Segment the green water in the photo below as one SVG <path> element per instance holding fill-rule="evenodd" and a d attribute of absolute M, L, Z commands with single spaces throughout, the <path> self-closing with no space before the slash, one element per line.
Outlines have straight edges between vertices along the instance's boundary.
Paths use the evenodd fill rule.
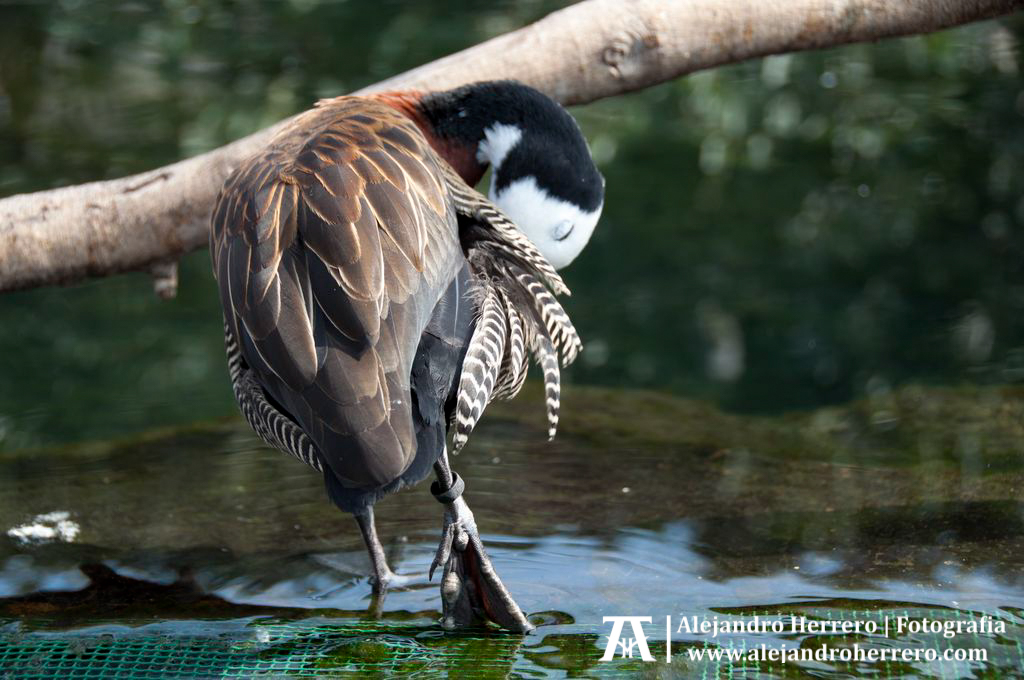
<path fill-rule="evenodd" d="M 1024 21 L 1014 17 L 938 34 L 740 64 L 575 110 L 609 184 L 605 212 L 591 245 L 565 276 L 575 295 L 565 303 L 587 347 L 566 377 L 564 432 L 554 445 L 543 444 L 541 407 L 527 396 L 497 413 L 457 464 L 498 569 L 524 608 L 546 625 L 524 642 L 436 636 L 437 590 L 422 578 L 387 599 L 369 624 L 365 556 L 351 522 L 327 503 L 316 475 L 258 444 L 237 418 L 225 371 L 218 307 L 205 251 L 184 259 L 178 298 L 161 303 L 143 274 L 0 296 L 0 519 L 5 529 L 61 509 L 82 529 L 74 542 L 27 546 L 8 536 L 0 549 L 0 614 L 19 635 L 165 635 L 176 640 L 229 638 L 261 658 L 297 648 L 323 673 L 345 670 L 349 652 L 383 673 L 381 646 L 417 648 L 410 661 L 456 674 L 467 657 L 499 674 L 716 673 L 710 666 L 601 664 L 606 615 L 779 615 L 790 612 L 943 612 L 954 618 L 986 613 L 1005 619 L 1011 631 L 977 643 L 991 652 L 985 665 L 770 666 L 747 671 L 787 677 L 888 674 L 906 677 L 1005 677 L 1019 670 L 1024 604 L 1022 458 L 1024 347 L 1024 103 L 1018 48 Z M 531 21 L 560 5 L 548 2 L 309 2 L 245 4 L 222 2 L 70 2 L 0 4 L 0 196 L 122 175 L 205 151 L 299 111 L 319 97 L 343 93 Z M 440 520 L 437 505 L 420 489 L 382 502 L 379 521 L 397 570 L 417 574 L 428 565 Z M 923 645 L 922 637 L 909 636 L 877 644 Z M 739 636 L 723 646 L 761 644 L 763 638 Z M 680 635 L 679 650 L 705 641 Z"/>
<path fill-rule="evenodd" d="M 0 546 L 0 667 L 18 677 L 45 676 L 64 665 L 96 671 L 153 669 L 180 675 L 273 673 L 324 675 L 360 670 L 372 676 L 393 671 L 496 677 L 574 674 L 733 677 L 744 666 L 690 660 L 686 650 L 858 643 L 869 648 L 985 650 L 986 662 L 759 664 L 762 677 L 801 677 L 827 670 L 825 677 L 1021 677 L 1024 599 L 1020 556 L 1024 550 L 1024 504 L 1021 500 L 1020 423 L 1024 422 L 1024 392 L 1000 389 L 902 390 L 884 399 L 784 419 L 740 417 L 665 395 L 579 387 L 567 398 L 561 438 L 548 446 L 541 412 L 526 403 L 496 408 L 454 465 L 467 481 L 467 496 L 501 576 L 539 629 L 527 637 L 443 633 L 438 626 L 438 585 L 425 576 L 439 536 L 440 509 L 423 488 L 392 497 L 378 506 L 378 524 L 391 565 L 411 581 L 376 604 L 369 598 L 368 561 L 353 522 L 326 502 L 318 474 L 261 445 L 240 421 L 203 425 L 115 444 L 96 444 L 0 460 L 0 516 L 23 522 L 56 509 L 67 509 L 81 530 L 75 541 L 28 545 L 4 536 Z M 674 662 L 665 664 L 664 617 L 739 620 L 796 616 L 877 623 L 898 617 L 977 621 L 983 614 L 1003 623 L 1005 631 L 956 635 L 896 633 L 846 637 L 799 634 L 734 634 L 715 638 L 673 630 Z M 652 615 L 651 645 L 658 662 L 600 661 L 610 615 Z M 1001 403 L 1002 418 L 992 418 L 982 404 Z"/>

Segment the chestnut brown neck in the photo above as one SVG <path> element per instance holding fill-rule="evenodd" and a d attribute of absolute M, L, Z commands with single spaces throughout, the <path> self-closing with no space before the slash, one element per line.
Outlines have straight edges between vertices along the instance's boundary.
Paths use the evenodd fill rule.
<path fill-rule="evenodd" d="M 481 179 L 487 167 L 476 159 L 476 144 L 438 135 L 419 106 L 424 93 L 417 91 L 394 91 L 368 95 L 369 97 L 395 109 L 407 116 L 418 126 L 433 148 L 442 158 L 452 166 L 469 186 L 475 186 Z"/>

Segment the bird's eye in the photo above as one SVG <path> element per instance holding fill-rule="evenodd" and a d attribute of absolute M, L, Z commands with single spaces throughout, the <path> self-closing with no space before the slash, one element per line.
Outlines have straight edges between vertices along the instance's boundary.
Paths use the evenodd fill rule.
<path fill-rule="evenodd" d="M 571 234 L 575 225 L 572 221 L 565 220 L 557 224 L 554 228 L 552 234 L 553 239 L 557 241 L 563 241 Z"/>

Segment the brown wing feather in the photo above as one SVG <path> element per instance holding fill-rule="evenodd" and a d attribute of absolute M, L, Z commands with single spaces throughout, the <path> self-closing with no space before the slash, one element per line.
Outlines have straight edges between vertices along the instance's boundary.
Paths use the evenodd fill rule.
<path fill-rule="evenodd" d="M 267 152 L 238 169 L 226 183 L 214 212 L 211 246 L 225 317 L 238 338 L 242 353 L 267 393 L 295 419 L 315 443 L 323 458 L 343 481 L 356 486 L 376 486 L 390 481 L 403 471 L 415 454 L 408 381 L 416 347 L 434 306 L 457 271 L 461 258 L 455 211 L 437 178 L 441 162 L 413 123 L 389 107 L 359 98 L 338 98 L 302 115 L 276 138 Z"/>

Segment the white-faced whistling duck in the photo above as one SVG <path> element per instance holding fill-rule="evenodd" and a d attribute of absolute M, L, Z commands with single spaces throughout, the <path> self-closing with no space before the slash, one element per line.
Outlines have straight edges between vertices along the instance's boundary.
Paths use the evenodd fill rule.
<path fill-rule="evenodd" d="M 587 244 L 603 207 L 604 184 L 577 123 L 562 107 L 535 89 L 510 81 L 478 83 L 443 92 L 400 92 L 329 99 L 297 117 L 262 151 L 233 171 L 219 196 L 212 219 L 211 252 L 224 315 L 229 372 L 241 412 L 263 440 L 322 472 L 330 499 L 357 519 L 371 558 L 375 596 L 400 579 L 389 568 L 374 525 L 373 505 L 383 497 L 437 474 L 430 491 L 444 506 L 442 539 L 429 573 L 442 566 L 443 626 L 463 626 L 479 615 L 515 632 L 532 627 L 498 577 L 482 545 L 472 514 L 463 497 L 464 482 L 449 466 L 446 441 L 459 452 L 491 398 L 512 398 L 523 385 L 531 353 L 543 370 L 550 436 L 554 436 L 559 411 L 559 364 L 569 364 L 582 348 L 575 329 L 554 295 L 569 293 L 555 269 L 569 264 Z M 489 200 L 473 188 L 490 165 L 493 172 Z"/>

